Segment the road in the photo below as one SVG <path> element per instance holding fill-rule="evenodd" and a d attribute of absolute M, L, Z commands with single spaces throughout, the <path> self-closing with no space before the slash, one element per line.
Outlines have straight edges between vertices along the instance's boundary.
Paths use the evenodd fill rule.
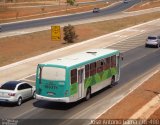
<path fill-rule="evenodd" d="M 139 35 L 137 35 L 117 43 L 110 46 L 104 46 L 104 48 L 115 48 L 120 50 L 124 55 L 124 60 L 121 66 L 121 78 L 118 84 L 112 88 L 108 87 L 97 93 L 93 95 L 89 101 L 84 101 L 82 100 L 78 102 L 69 104 L 51 102 L 32 100 L 27 101 L 19 107 L 13 105 L 7 104 L 8 105 L 0 104 L 0 118 L 3 119 L 8 118 L 15 119 L 19 119 L 21 124 L 32 124 L 36 125 L 36 121 L 38 125 L 44 124 L 51 125 L 55 124 L 68 125 L 76 125 L 74 124 L 80 125 L 83 123 L 88 122 L 92 119 L 96 118 L 97 116 L 107 108 L 108 108 L 118 100 L 122 98 L 130 88 L 137 84 L 140 78 L 143 77 L 143 74 L 146 73 L 154 67 L 160 65 L 160 49 L 154 48 L 145 48 L 144 45 L 146 36 L 150 34 L 157 34 L 160 32 L 160 28 L 158 27 L 155 29 L 151 29 L 147 32 L 143 32 Z M 30 81 L 35 81 L 35 76 L 33 75 L 24 79 Z M 36 118 L 38 120 L 32 120 Z"/>
<path fill-rule="evenodd" d="M 97 17 L 101 17 L 107 15 L 113 14 L 114 13 L 121 12 L 132 6 L 137 3 L 141 1 L 142 0 L 131 0 L 131 1 L 127 3 L 128 4 L 122 2 L 117 4 L 113 6 L 108 8 L 102 9 L 100 13 L 95 13 L 89 12 L 77 14 L 69 15 L 58 17 L 45 18 L 43 19 L 33 20 L 21 22 L 6 24 L 2 24 L 3 32 L 11 31 L 16 30 L 28 28 L 38 27 L 50 25 L 62 23 L 71 22 L 77 20 L 88 19 Z"/>

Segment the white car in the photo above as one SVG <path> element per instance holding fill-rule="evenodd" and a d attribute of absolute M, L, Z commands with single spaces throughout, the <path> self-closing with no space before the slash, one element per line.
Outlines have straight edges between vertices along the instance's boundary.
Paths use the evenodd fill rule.
<path fill-rule="evenodd" d="M 160 36 L 148 36 L 147 41 L 146 39 L 145 47 L 152 46 L 154 46 L 158 48 L 160 47 Z"/>
<path fill-rule="evenodd" d="M 35 87 L 36 86 L 31 86 L 31 85 L 25 82 L 19 81 L 11 81 L 4 83 L 0 88 L 0 102 L 6 102 L 15 103 L 19 106 L 21 105 L 23 100 L 33 97 L 34 98 L 36 98 Z"/>
<path fill-rule="evenodd" d="M 100 9 L 98 8 L 94 8 L 93 11 L 93 13 L 99 13 L 100 11 Z"/>
<path fill-rule="evenodd" d="M 128 0 L 124 0 L 123 3 L 128 3 L 129 1 Z"/>

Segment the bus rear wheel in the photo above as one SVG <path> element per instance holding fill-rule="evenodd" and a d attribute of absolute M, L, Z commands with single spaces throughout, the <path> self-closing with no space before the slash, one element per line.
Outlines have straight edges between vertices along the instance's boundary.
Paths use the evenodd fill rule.
<path fill-rule="evenodd" d="M 90 99 L 91 97 L 91 88 L 88 88 L 87 90 L 85 99 L 86 101 Z"/>
<path fill-rule="evenodd" d="M 115 76 L 113 76 L 111 80 L 110 88 L 111 86 L 112 88 L 115 84 Z"/>

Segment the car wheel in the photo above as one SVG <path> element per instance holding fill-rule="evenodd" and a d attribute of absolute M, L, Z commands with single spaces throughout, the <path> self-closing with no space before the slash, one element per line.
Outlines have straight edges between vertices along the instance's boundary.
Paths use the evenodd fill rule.
<path fill-rule="evenodd" d="M 91 88 L 88 88 L 87 90 L 85 99 L 86 101 L 90 99 L 91 97 Z"/>
<path fill-rule="evenodd" d="M 35 99 L 36 97 L 36 92 L 34 92 L 32 98 Z"/>
<path fill-rule="evenodd" d="M 22 103 L 22 99 L 23 98 L 19 97 L 17 103 L 17 104 L 19 107 Z"/>
<path fill-rule="evenodd" d="M 145 46 L 146 47 L 148 47 L 147 43 Z"/>
<path fill-rule="evenodd" d="M 157 44 L 157 48 L 159 48 L 160 46 L 159 44 Z"/>

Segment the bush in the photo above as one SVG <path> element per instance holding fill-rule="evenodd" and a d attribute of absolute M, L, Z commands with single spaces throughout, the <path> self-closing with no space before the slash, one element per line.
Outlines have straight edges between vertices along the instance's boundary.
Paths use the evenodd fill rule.
<path fill-rule="evenodd" d="M 74 41 L 78 38 L 78 34 L 77 36 L 75 32 L 74 26 L 73 26 L 69 24 L 69 25 L 64 27 L 63 30 L 64 34 L 64 38 L 63 38 L 67 43 L 71 43 L 76 42 Z"/>

